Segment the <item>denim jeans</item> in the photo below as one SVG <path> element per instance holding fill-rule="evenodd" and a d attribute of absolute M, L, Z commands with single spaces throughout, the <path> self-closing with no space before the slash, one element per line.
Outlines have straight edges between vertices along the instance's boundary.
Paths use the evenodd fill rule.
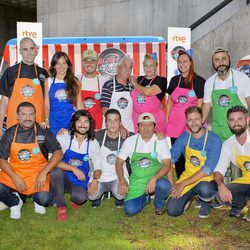
<path fill-rule="evenodd" d="M 232 208 L 231 212 L 236 212 L 236 213 L 244 208 L 248 200 L 250 200 L 250 184 L 231 183 L 230 183 L 225 186 L 231 191 L 233 197 L 232 204 L 226 203 L 228 205 L 232 206 Z M 216 198 L 218 201 L 222 201 L 221 200 L 218 193 L 216 193 Z"/>
<path fill-rule="evenodd" d="M 168 179 L 164 178 L 160 178 L 156 183 L 155 192 L 154 204 L 155 208 L 159 209 L 164 208 L 165 204 L 165 200 L 169 194 L 171 189 L 171 185 Z M 148 195 L 145 193 L 141 196 L 124 202 L 124 210 L 126 215 L 131 216 L 135 215 L 141 211 L 146 205 L 148 200 Z"/>
<path fill-rule="evenodd" d="M 97 193 L 91 196 L 88 196 L 89 199 L 92 200 L 100 199 L 102 195 L 106 192 L 112 192 L 112 195 L 118 200 L 123 200 L 125 195 L 120 195 L 118 192 L 118 180 L 113 180 L 115 181 L 105 182 L 99 182 L 98 185 L 98 189 Z"/>
<path fill-rule="evenodd" d="M 192 196 L 198 195 L 198 196 L 200 200 L 201 206 L 210 206 L 210 202 L 214 199 L 214 195 L 216 191 L 217 187 L 214 181 L 208 182 L 203 182 L 199 183 L 181 197 L 179 198 L 170 197 L 167 203 L 166 208 L 168 215 L 175 217 L 178 216 L 182 215 L 184 212 L 185 205 L 194 197 Z"/>
<path fill-rule="evenodd" d="M 63 169 L 58 168 L 56 168 L 51 171 L 51 185 L 53 196 L 54 201 L 56 202 L 56 206 L 58 207 L 62 206 L 66 206 L 66 203 L 64 198 L 64 194 L 65 192 L 69 192 L 71 201 L 79 205 L 83 204 L 87 199 L 87 193 L 85 189 L 81 187 L 75 185 L 70 182 L 66 176 Z"/>
<path fill-rule="evenodd" d="M 19 198 L 12 192 L 17 192 L 17 191 L 1 183 L 0 184 L 0 201 L 2 201 L 6 206 L 11 207 L 17 205 L 19 202 Z M 44 206 L 48 206 L 51 201 L 52 201 L 52 197 L 50 193 L 48 192 L 37 192 L 33 194 L 32 194 L 34 202 L 38 203 L 40 205 Z M 23 194 L 19 194 L 22 199 L 24 196 Z"/>

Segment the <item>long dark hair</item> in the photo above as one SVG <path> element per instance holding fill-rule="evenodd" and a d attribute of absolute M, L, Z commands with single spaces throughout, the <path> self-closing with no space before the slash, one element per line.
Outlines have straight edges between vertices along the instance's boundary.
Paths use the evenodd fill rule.
<path fill-rule="evenodd" d="M 72 64 L 68 56 L 65 52 L 59 51 L 53 55 L 53 56 L 51 60 L 51 64 L 49 68 L 49 73 L 51 77 L 56 77 L 56 71 L 55 66 L 61 57 L 63 57 L 65 60 L 68 66 L 68 68 L 66 74 L 64 78 L 65 83 L 67 83 L 66 91 L 70 102 L 73 103 L 74 103 L 79 92 L 79 87 L 76 80 L 77 78 L 74 76 Z"/>
<path fill-rule="evenodd" d="M 189 59 L 191 64 L 188 76 L 189 77 L 185 78 L 185 84 L 188 89 L 192 89 L 193 81 L 196 77 L 196 73 L 194 71 L 194 63 L 192 57 L 186 52 L 182 50 L 181 50 L 177 53 L 179 54 L 177 58 L 177 62 L 179 58 L 182 55 L 187 55 L 187 56 Z"/>
<path fill-rule="evenodd" d="M 89 121 L 90 125 L 89 131 L 87 133 L 87 139 L 89 140 L 93 140 L 95 138 L 94 135 L 95 123 L 90 113 L 86 110 L 81 109 L 81 110 L 76 111 L 72 117 L 70 123 L 70 127 L 69 131 L 72 138 L 73 137 L 76 131 L 76 129 L 75 124 L 78 119 L 82 116 L 87 117 Z"/>

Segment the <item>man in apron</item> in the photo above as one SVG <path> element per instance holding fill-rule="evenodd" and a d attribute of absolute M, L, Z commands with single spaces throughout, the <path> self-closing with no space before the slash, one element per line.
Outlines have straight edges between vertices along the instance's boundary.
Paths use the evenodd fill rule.
<path fill-rule="evenodd" d="M 215 180 L 218 186 L 218 192 L 220 200 L 227 203 L 231 206 L 230 216 L 240 217 L 240 211 L 245 207 L 248 200 L 250 200 L 250 137 L 249 135 L 250 131 L 248 127 L 249 121 L 248 111 L 245 107 L 241 106 L 234 106 L 228 110 L 227 114 L 227 118 L 229 127 L 233 134 L 232 136 L 223 143 L 221 154 L 219 161 L 214 171 Z M 228 184 L 224 185 L 224 176 L 226 172 L 230 162 L 233 162 L 237 167 L 241 169 L 242 173 L 242 177 L 236 179 Z M 247 220 L 250 221 L 250 217 L 246 217 Z"/>
<path fill-rule="evenodd" d="M 101 174 L 101 154 L 98 142 L 94 138 L 94 121 L 89 112 L 85 110 L 78 110 L 71 118 L 69 133 L 57 135 L 57 139 L 61 145 L 64 156 L 63 160 L 58 165 L 51 173 L 51 184 L 53 192 L 53 197 L 57 207 L 57 219 L 59 222 L 67 220 L 67 209 L 64 195 L 65 191 L 70 193 L 71 206 L 74 208 L 79 208 L 87 199 L 87 193 L 90 195 L 94 195 L 98 189 L 98 184 Z M 89 182 L 90 177 L 88 173 L 93 172 L 92 182 Z M 92 162 L 93 168 L 91 170 L 90 160 Z"/>
<path fill-rule="evenodd" d="M 214 198 L 214 195 L 216 191 L 216 185 L 213 176 L 213 171 L 217 163 L 220 156 L 221 146 L 221 139 L 214 133 L 205 129 L 202 124 L 202 110 L 196 106 L 191 106 L 185 110 L 186 124 L 189 130 L 182 133 L 171 148 L 172 163 L 174 164 L 183 152 L 185 156 L 185 170 L 172 188 L 170 197 L 167 204 L 167 213 L 171 216 L 177 216 L 181 215 L 185 212 L 186 206 L 192 199 L 196 195 L 198 195 L 199 202 L 201 206 L 199 213 L 199 218 L 206 218 L 209 216 L 211 209 L 211 202 Z"/>
<path fill-rule="evenodd" d="M 133 66 L 133 62 L 132 58 L 128 56 L 123 56 L 117 63 L 117 75 L 108 81 L 103 85 L 101 97 L 101 105 L 103 116 L 110 107 L 116 109 L 120 112 L 122 120 L 122 128 L 124 128 L 128 131 L 134 132 L 134 127 L 132 119 L 133 102 L 131 96 L 131 92 L 133 88 L 129 83 L 129 79 L 131 75 Z"/>
<path fill-rule="evenodd" d="M 50 172 L 61 160 L 63 156 L 60 145 L 51 132 L 47 129 L 43 129 L 35 122 L 36 118 L 36 110 L 33 104 L 26 102 L 22 102 L 17 108 L 17 113 L 18 124 L 9 128 L 3 136 L 0 142 L 0 163 L 2 170 L 0 173 L 0 201 L 1 201 L 10 208 L 10 217 L 13 219 L 21 219 L 21 209 L 23 202 L 20 196 L 29 195 L 33 195 L 33 199 L 35 203 L 35 212 L 42 214 L 44 214 L 45 210 L 44 206 L 47 206 L 52 199 L 49 189 L 50 185 Z M 48 152 L 53 154 L 48 162 Z"/>
<path fill-rule="evenodd" d="M 104 83 L 110 79 L 106 76 L 100 75 L 97 73 L 98 57 L 97 53 L 93 50 L 89 49 L 84 51 L 83 54 L 82 64 L 84 73 L 79 77 L 81 84 L 81 91 L 84 109 L 89 111 L 91 115 L 95 122 L 95 130 L 98 131 L 102 128 L 102 124 L 103 120 L 100 103 L 101 101 L 101 90 Z"/>
<path fill-rule="evenodd" d="M 119 208 L 123 206 L 124 202 L 124 195 L 120 195 L 117 191 L 118 191 L 118 179 L 115 168 L 116 159 L 119 152 L 123 144 L 125 139 L 121 137 L 120 129 L 121 123 L 121 116 L 118 110 L 114 109 L 109 109 L 105 114 L 105 121 L 106 129 L 100 131 L 96 134 L 96 138 L 98 141 L 101 148 L 102 158 L 102 174 L 100 180 L 98 184 L 98 189 L 97 193 L 93 196 L 89 196 L 89 200 L 93 200 L 92 207 L 95 208 L 101 206 L 101 202 L 102 202 L 101 198 L 104 193 L 108 192 L 112 192 L 112 194 L 115 199 L 115 204 L 114 202 L 115 207 Z M 124 165 L 124 175 L 127 180 L 128 178 L 128 172 L 127 167 L 125 162 Z M 130 133 L 131 136 L 134 133 Z"/>
<path fill-rule="evenodd" d="M 44 103 L 43 99 L 44 89 L 44 80 L 49 76 L 46 70 L 34 64 L 35 59 L 38 53 L 38 47 L 31 38 L 25 36 L 20 42 L 20 47 L 19 51 L 22 58 L 21 62 L 5 70 L 0 82 L 0 92 L 1 96 L 0 107 L 0 138 L 2 135 L 2 131 L 4 119 L 6 113 L 7 119 L 7 128 L 11 127 L 17 123 L 16 116 L 16 110 L 18 105 L 22 102 L 26 101 L 30 102 L 35 106 L 36 110 L 36 120 L 40 125 L 44 120 L 44 109 L 43 107 Z"/>
<path fill-rule="evenodd" d="M 138 119 L 139 134 L 129 137 L 124 143 L 118 155 L 116 163 L 116 170 L 119 182 L 118 187 L 118 192 L 122 195 L 126 194 L 124 206 L 125 215 L 131 216 L 135 215 L 143 209 L 150 200 L 150 196 L 153 192 L 155 195 L 154 201 L 155 213 L 158 215 L 165 213 L 165 200 L 170 192 L 171 186 L 170 182 L 166 177 L 166 176 L 170 170 L 170 158 L 171 158 L 168 145 L 166 140 L 159 140 L 155 134 L 155 125 L 156 125 L 154 116 L 150 113 L 142 113 Z M 131 175 L 129 178 L 129 185 L 127 182 L 124 175 L 124 163 L 127 158 L 129 158 L 131 163 Z"/>
<path fill-rule="evenodd" d="M 230 68 L 230 56 L 227 50 L 222 48 L 217 48 L 214 52 L 212 57 L 213 67 L 215 69 L 216 73 L 207 79 L 204 90 L 204 103 L 202 108 L 203 114 L 203 121 L 206 121 L 212 106 L 212 130 L 224 141 L 230 137 L 232 133 L 227 125 L 227 120 L 226 116 L 229 108 L 236 105 L 242 105 L 249 109 L 250 105 L 250 79 L 243 73 Z M 239 177 L 241 174 L 238 168 L 232 167 L 232 179 Z"/>

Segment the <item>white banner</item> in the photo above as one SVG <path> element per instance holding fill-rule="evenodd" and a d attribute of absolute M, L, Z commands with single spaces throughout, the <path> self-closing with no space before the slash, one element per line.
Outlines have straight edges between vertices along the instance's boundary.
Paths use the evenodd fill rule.
<path fill-rule="evenodd" d="M 191 46 L 191 29 L 189 28 L 181 28 L 169 27 L 168 30 L 168 40 L 167 61 L 167 75 L 168 83 L 169 83 L 172 77 L 179 74 L 176 61 L 178 56 L 178 51 L 181 50 L 189 50 Z"/>
<path fill-rule="evenodd" d="M 28 22 L 17 22 L 17 38 L 18 58 L 18 62 L 22 61 L 21 60 L 21 56 L 19 52 L 19 45 L 22 38 L 27 37 L 31 38 L 39 48 L 39 51 L 37 56 L 35 59 L 35 63 L 36 63 L 41 67 L 43 67 L 42 47 L 42 23 Z"/>

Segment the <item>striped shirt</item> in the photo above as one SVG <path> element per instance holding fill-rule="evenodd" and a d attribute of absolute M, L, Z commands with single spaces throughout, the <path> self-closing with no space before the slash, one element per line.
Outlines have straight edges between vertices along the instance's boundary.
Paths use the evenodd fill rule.
<path fill-rule="evenodd" d="M 101 107 L 105 107 L 109 108 L 110 107 L 112 95 L 114 91 L 114 87 L 113 78 L 104 83 L 104 84 L 102 88 L 101 99 Z M 123 91 L 127 92 L 131 92 L 131 91 L 133 88 L 133 86 L 132 86 L 128 83 L 125 85 L 122 84 L 117 81 L 116 76 L 115 79 L 115 92 L 123 92 Z"/>

